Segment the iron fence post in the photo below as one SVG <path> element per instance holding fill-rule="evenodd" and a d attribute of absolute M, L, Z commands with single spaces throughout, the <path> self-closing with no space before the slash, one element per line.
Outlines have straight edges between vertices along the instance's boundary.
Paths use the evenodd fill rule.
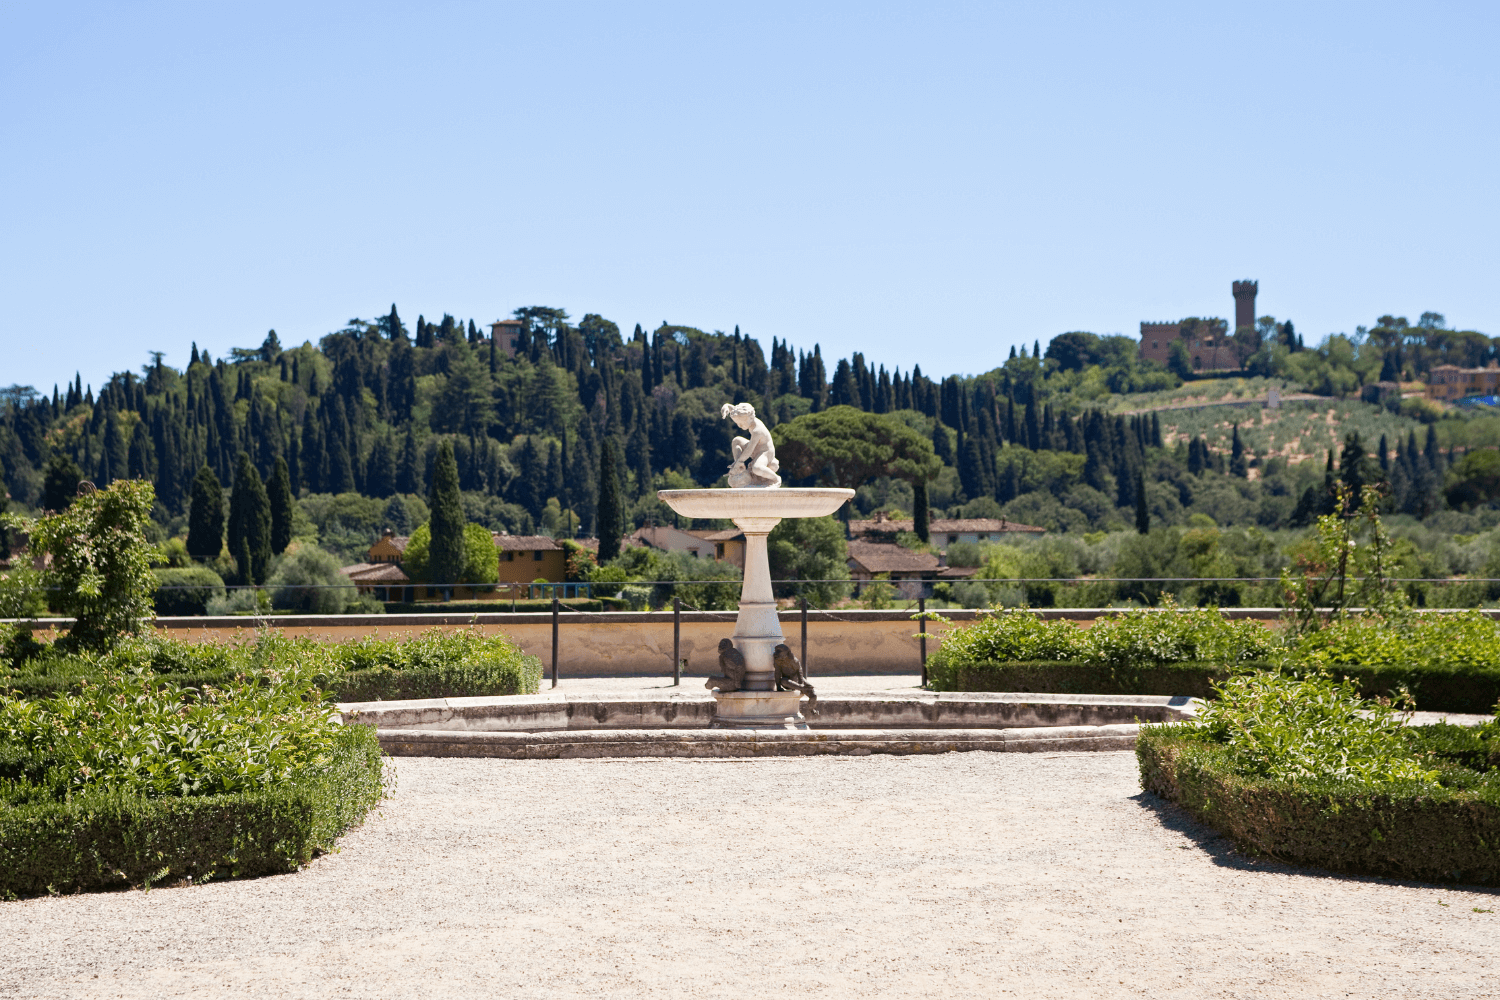
<path fill-rule="evenodd" d="M 680 634 L 680 620 L 681 602 L 679 597 L 674 596 L 673 601 L 673 666 L 674 686 L 679 686 L 681 679 Z"/>
<path fill-rule="evenodd" d="M 808 677 L 807 658 L 807 642 L 808 602 L 804 595 L 801 599 L 801 655 L 804 677 Z"/>
<path fill-rule="evenodd" d="M 551 657 L 551 685 L 554 689 L 558 684 L 558 655 L 559 633 L 559 602 L 554 590 L 552 602 L 552 634 Z"/>
<path fill-rule="evenodd" d="M 925 596 L 919 596 L 919 616 L 920 624 L 919 633 L 921 668 L 921 685 L 924 689 L 928 681 L 927 670 L 927 621 L 925 613 Z"/>

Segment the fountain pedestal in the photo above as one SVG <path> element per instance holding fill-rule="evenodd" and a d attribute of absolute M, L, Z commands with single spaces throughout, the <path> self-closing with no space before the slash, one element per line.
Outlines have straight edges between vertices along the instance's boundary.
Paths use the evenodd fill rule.
<path fill-rule="evenodd" d="M 784 639 L 772 589 L 767 550 L 767 535 L 783 518 L 825 516 L 833 513 L 855 494 L 853 490 L 833 488 L 752 488 L 664 490 L 657 495 L 680 515 L 697 518 L 729 518 L 746 534 L 745 562 L 739 610 L 732 641 L 745 659 L 746 671 L 740 692 L 714 693 L 718 708 L 714 726 L 738 728 L 807 728 L 798 708 L 802 695 L 798 691 L 776 692 L 773 651 Z"/>

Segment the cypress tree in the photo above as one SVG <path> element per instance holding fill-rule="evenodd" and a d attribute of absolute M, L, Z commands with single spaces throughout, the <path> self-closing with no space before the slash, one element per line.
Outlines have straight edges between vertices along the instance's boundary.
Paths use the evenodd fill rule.
<path fill-rule="evenodd" d="M 273 554 L 280 554 L 286 550 L 292 537 L 293 501 L 290 474 L 288 464 L 284 458 L 277 457 L 268 489 L 271 524 L 271 550 Z"/>
<path fill-rule="evenodd" d="M 946 428 L 940 419 L 934 421 L 932 435 L 932 441 L 935 455 L 940 459 L 945 466 L 951 466 L 955 464 L 954 449 Z"/>
<path fill-rule="evenodd" d="M 1383 473 L 1388 473 L 1390 468 L 1389 461 L 1389 455 L 1387 437 L 1383 432 L 1380 438 L 1378 455 L 1380 468 Z"/>
<path fill-rule="evenodd" d="M 1026 440 L 1026 446 L 1032 450 L 1038 450 L 1040 446 L 1040 429 L 1038 415 L 1038 406 L 1033 395 L 1032 401 L 1026 407 L 1024 423 Z"/>
<path fill-rule="evenodd" d="M 979 440 L 977 436 L 967 435 L 960 448 L 959 461 L 959 473 L 962 486 L 969 499 L 973 500 L 990 493 L 989 485 L 984 474 Z"/>
<path fill-rule="evenodd" d="M 47 460 L 45 467 L 42 506 L 45 510 L 60 512 L 69 507 L 77 495 L 77 489 L 84 476 L 82 470 L 63 454 L 55 454 Z"/>
<path fill-rule="evenodd" d="M 236 555 L 240 583 L 244 585 L 260 584 L 264 581 L 271 554 L 271 516 L 270 503 L 264 484 L 250 460 L 248 453 L 242 451 L 239 455 L 229 504 L 228 535 L 231 552 Z"/>
<path fill-rule="evenodd" d="M 599 485 L 596 516 L 599 545 L 599 563 L 606 563 L 619 555 L 621 539 L 624 533 L 624 514 L 617 471 L 619 460 L 618 447 L 613 437 L 607 436 L 603 442 L 599 467 Z"/>
<path fill-rule="evenodd" d="M 998 498 L 1003 504 L 1018 497 L 1020 491 L 1018 462 L 1013 461 L 1008 463 L 1001 477 L 1000 487 L 998 493 Z"/>
<path fill-rule="evenodd" d="M 1149 533 L 1150 520 L 1145 491 L 1143 474 L 1138 470 L 1136 474 L 1135 487 L 1135 523 L 1138 533 L 1144 535 Z"/>
<path fill-rule="evenodd" d="M 429 496 L 431 540 L 430 544 L 429 575 L 433 582 L 448 584 L 459 582 L 463 574 L 465 565 L 464 530 L 466 521 L 462 505 L 457 465 L 451 441 L 445 439 L 439 447 Z"/>
<path fill-rule="evenodd" d="M 420 494 L 423 474 L 422 466 L 418 452 L 414 428 L 409 424 L 403 448 L 400 464 L 397 471 L 396 488 L 399 493 L 408 494 Z"/>
<path fill-rule="evenodd" d="M 200 559 L 212 559 L 217 557 L 222 550 L 225 524 L 225 513 L 222 485 L 210 466 L 205 463 L 199 471 L 194 481 L 190 498 L 189 529 L 186 545 L 191 556 Z"/>
<path fill-rule="evenodd" d="M 1230 474 L 1241 478 L 1248 478 L 1248 467 L 1244 452 L 1244 447 L 1238 429 L 1238 424 L 1233 424 L 1231 455 L 1229 467 Z"/>
<path fill-rule="evenodd" d="M 393 445 L 388 434 L 377 438 L 372 449 L 366 473 L 366 491 L 369 495 L 379 498 L 388 498 L 396 492 L 397 468 Z"/>
<path fill-rule="evenodd" d="M 912 483 L 914 496 L 913 505 L 913 520 L 914 532 L 920 541 L 926 544 L 929 540 L 929 529 L 930 515 L 927 480 L 919 476 Z"/>

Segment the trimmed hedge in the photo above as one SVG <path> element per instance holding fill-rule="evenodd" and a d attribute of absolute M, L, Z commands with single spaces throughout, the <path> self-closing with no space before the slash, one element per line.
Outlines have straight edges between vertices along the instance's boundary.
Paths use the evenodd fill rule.
<path fill-rule="evenodd" d="M 1143 726 L 1136 747 L 1143 789 L 1178 803 L 1200 821 L 1228 836 L 1242 849 L 1290 862 L 1345 872 L 1429 881 L 1500 885 L 1500 788 L 1475 771 L 1460 771 L 1465 777 L 1454 781 L 1456 766 L 1444 770 L 1442 783 L 1409 781 L 1360 786 L 1345 782 L 1275 780 L 1235 774 L 1231 749 L 1188 739 L 1186 726 Z M 1410 738 L 1421 745 L 1422 733 Z"/>
<path fill-rule="evenodd" d="M 537 694 L 543 672 L 541 661 L 532 656 L 504 659 L 475 656 L 450 664 L 427 665 L 398 669 L 385 665 L 367 669 L 349 671 L 331 679 L 325 686 L 340 703 L 470 696 Z"/>
<path fill-rule="evenodd" d="M 1213 686 L 1239 672 L 1275 668 L 1261 661 L 1232 664 L 1191 662 L 1125 666 L 1076 661 L 1015 661 L 1011 662 L 948 662 L 943 671 L 930 673 L 929 687 L 940 691 L 1179 695 L 1206 698 L 1214 696 Z M 1348 678 L 1365 698 L 1389 697 L 1405 684 L 1413 696 L 1419 710 L 1473 714 L 1492 714 L 1500 700 L 1500 670 L 1409 663 L 1364 665 L 1336 663 L 1325 668 L 1332 676 Z"/>
<path fill-rule="evenodd" d="M 429 629 L 414 637 L 380 639 L 370 636 L 351 642 L 326 644 L 307 637 L 289 638 L 272 632 L 240 634 L 234 641 L 193 644 L 154 635 L 125 641 L 109 656 L 97 659 L 63 653 L 42 642 L 25 647 L 22 662 L 12 670 L 0 669 L 0 690 L 30 700 L 75 693 L 113 673 L 144 675 L 162 683 L 191 688 L 227 688 L 246 681 L 264 680 L 294 664 L 307 666 L 319 686 L 340 701 L 531 694 L 538 692 L 543 665 L 503 636 L 483 636 L 474 628 Z"/>
<path fill-rule="evenodd" d="M 141 797 L 122 793 L 77 795 L 68 801 L 0 806 L 0 896 L 10 897 L 138 885 L 170 880 L 252 876 L 296 870 L 366 815 L 382 799 L 382 758 L 373 728 L 348 725 L 336 734 L 333 761 L 318 773 L 268 790 L 204 796 Z"/>
<path fill-rule="evenodd" d="M 1249 662 L 1230 667 L 1223 664 L 1194 662 L 1153 664 L 1136 667 L 1076 661 L 1044 661 L 950 662 L 941 674 L 931 673 L 929 685 L 933 690 L 975 692 L 1027 692 L 1073 694 L 1124 694 L 1185 696 L 1205 698 L 1212 696 L 1213 685 L 1244 669 L 1264 669 L 1266 664 Z"/>

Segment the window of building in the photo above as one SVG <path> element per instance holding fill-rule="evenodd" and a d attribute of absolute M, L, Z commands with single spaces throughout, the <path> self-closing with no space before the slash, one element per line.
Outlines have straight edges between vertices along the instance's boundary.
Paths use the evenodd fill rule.
<path fill-rule="evenodd" d="M 514 557 L 514 553 L 510 551 L 503 551 L 501 554 L 501 560 L 508 562 L 513 561 Z"/>
<path fill-rule="evenodd" d="M 542 561 L 544 552 L 541 550 L 533 550 L 533 561 Z"/>

